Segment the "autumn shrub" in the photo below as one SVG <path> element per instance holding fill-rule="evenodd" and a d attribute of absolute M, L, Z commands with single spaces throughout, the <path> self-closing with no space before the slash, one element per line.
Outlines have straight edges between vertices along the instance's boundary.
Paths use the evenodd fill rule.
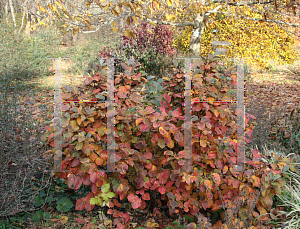
<path fill-rule="evenodd" d="M 176 49 L 171 47 L 172 43 L 173 35 L 172 31 L 167 27 L 169 26 L 159 25 L 155 26 L 145 22 L 141 22 L 140 26 L 138 27 L 127 26 L 126 29 L 131 29 L 136 37 L 130 38 L 124 35 L 121 36 L 121 44 L 109 47 L 101 47 L 98 53 L 98 58 L 91 62 L 91 69 L 96 69 L 99 62 L 99 58 L 113 57 L 121 59 L 116 63 L 117 72 L 123 71 L 119 64 L 121 61 L 125 62 L 132 58 L 140 62 L 141 64 L 140 70 L 146 72 L 151 75 L 161 76 L 167 69 L 172 63 L 172 58 L 176 53 Z"/>
<path fill-rule="evenodd" d="M 121 45 L 121 49 L 123 49 L 126 56 L 131 57 L 135 59 L 140 62 L 143 66 L 142 70 L 143 70 L 149 74 L 158 75 L 162 74 L 163 69 L 167 67 L 171 62 L 171 58 L 176 54 L 176 49 L 172 48 L 173 33 L 168 26 L 164 25 L 157 25 L 155 26 L 146 22 L 142 22 L 138 27 L 127 26 L 127 29 L 131 29 L 135 35 L 135 38 L 129 38 L 126 36 L 121 36 L 123 42 Z"/>
<path fill-rule="evenodd" d="M 139 63 L 120 64 L 126 71 L 115 76 L 115 168 L 117 172 L 105 171 L 107 156 L 107 104 L 99 101 L 107 99 L 107 88 L 105 66 L 99 66 L 99 71 L 92 77 L 87 77 L 86 84 L 81 89 L 66 87 L 63 94 L 63 99 L 73 100 L 94 99 L 96 103 L 63 103 L 63 128 L 62 133 L 64 137 L 62 156 L 62 169 L 70 172 L 56 172 L 54 177 L 65 179 L 69 187 L 78 190 L 82 185 L 91 186 L 91 192 L 85 197 L 78 199 L 76 203 L 76 210 L 92 210 L 96 205 L 110 207 L 106 212 L 114 217 L 114 225 L 118 228 L 129 228 L 130 218 L 128 211 L 122 212 L 121 202 L 128 201 L 132 209 L 149 209 L 158 220 L 163 210 L 158 206 L 168 206 L 168 215 L 189 213 L 196 218 L 197 225 L 203 228 L 221 228 L 222 224 L 228 228 L 267 228 L 268 215 L 264 214 L 270 211 L 273 203 L 271 198 L 276 194 L 280 195 L 285 182 L 281 175 L 283 168 L 291 163 L 292 159 L 269 164 L 260 160 L 264 158 L 254 149 L 251 156 L 245 163 L 245 170 L 241 172 L 234 170 L 236 162 L 236 115 L 229 103 L 213 102 L 195 102 L 192 106 L 193 127 L 192 150 L 190 155 L 184 155 L 184 100 L 184 74 L 178 69 L 171 75 L 163 77 L 163 95 L 156 111 L 154 102 L 143 103 L 142 86 L 149 80 L 139 71 Z M 236 73 L 233 68 L 225 70 L 220 74 L 216 69 L 216 59 L 210 56 L 198 63 L 193 72 L 192 85 L 193 99 L 212 101 L 235 99 L 228 93 L 236 84 Z M 246 114 L 246 142 L 250 142 L 253 126 L 250 120 L 253 116 Z M 54 146 L 54 126 L 47 126 L 48 133 L 43 137 L 50 146 Z M 221 219 L 213 225 L 208 213 L 219 211 Z M 192 159 L 190 167 L 186 167 L 188 159 Z M 195 228 L 195 223 L 190 223 L 188 228 Z M 132 74 L 128 74 L 127 70 L 134 70 Z M 47 153 L 53 153 L 52 149 Z"/>

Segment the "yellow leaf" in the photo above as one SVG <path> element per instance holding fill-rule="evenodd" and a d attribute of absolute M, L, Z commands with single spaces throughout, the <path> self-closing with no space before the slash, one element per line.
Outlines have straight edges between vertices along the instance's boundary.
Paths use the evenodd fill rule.
<path fill-rule="evenodd" d="M 101 8 L 102 11 L 103 8 L 101 4 L 97 2 L 96 4 Z"/>
<path fill-rule="evenodd" d="M 56 1 L 55 3 L 58 7 L 62 9 L 63 8 L 61 4 Z"/>
<path fill-rule="evenodd" d="M 46 11 L 44 7 L 40 6 L 40 10 L 43 12 L 45 12 Z"/>
<path fill-rule="evenodd" d="M 129 26 L 130 24 L 130 16 L 129 18 L 128 16 L 126 21 Z"/>
<path fill-rule="evenodd" d="M 115 7 L 115 11 L 118 13 L 120 13 L 120 7 L 118 5 Z"/>
<path fill-rule="evenodd" d="M 166 18 L 168 21 L 171 20 L 172 17 L 166 13 L 165 16 L 166 14 Z"/>
<path fill-rule="evenodd" d="M 147 228 L 159 227 L 160 226 L 156 223 L 153 223 L 148 221 L 147 224 Z"/>
<path fill-rule="evenodd" d="M 81 21 L 81 18 L 77 16 L 75 16 L 75 18 L 77 21 Z"/>
<path fill-rule="evenodd" d="M 130 33 L 127 29 L 125 32 L 124 30 L 124 35 L 129 38 L 130 38 Z"/>
<path fill-rule="evenodd" d="M 68 217 L 64 216 L 62 216 L 60 220 L 60 221 L 62 224 L 66 224 L 68 221 Z"/>
<path fill-rule="evenodd" d="M 102 0 L 99 2 L 104 3 L 105 3 L 105 0 Z"/>
<path fill-rule="evenodd" d="M 156 23 L 152 22 L 149 23 L 151 24 L 155 26 L 156 26 Z"/>
<path fill-rule="evenodd" d="M 110 4 L 108 4 L 104 7 L 104 8 L 106 12 L 109 8 Z"/>
<path fill-rule="evenodd" d="M 200 140 L 200 144 L 202 147 L 206 147 L 206 141 L 204 140 Z"/>
<path fill-rule="evenodd" d="M 115 27 L 115 25 L 112 29 L 114 33 L 117 33 L 118 31 L 118 27 Z"/>
<path fill-rule="evenodd" d="M 117 16 L 119 16 L 119 15 L 116 10 L 112 9 L 112 13 Z"/>
<path fill-rule="evenodd" d="M 134 16 L 132 16 L 132 18 L 135 24 L 138 24 L 138 19 Z"/>
<path fill-rule="evenodd" d="M 247 29 L 245 32 L 247 35 L 248 36 L 251 38 L 251 34 Z"/>
<path fill-rule="evenodd" d="M 52 5 L 52 8 L 55 13 L 57 10 L 56 6 Z"/>
<path fill-rule="evenodd" d="M 268 10 L 267 14 L 270 19 L 274 18 L 273 17 L 272 13 L 269 11 Z"/>
<path fill-rule="evenodd" d="M 136 37 L 134 33 L 132 32 L 134 31 L 129 31 L 130 35 L 130 38 L 135 38 Z"/>
<path fill-rule="evenodd" d="M 89 9 L 91 4 L 89 1 L 88 2 L 87 0 L 86 4 Z"/>
<path fill-rule="evenodd" d="M 157 9 L 160 10 L 160 3 L 157 3 Z"/>
<path fill-rule="evenodd" d="M 83 19 L 86 25 L 89 26 L 90 25 L 90 21 L 89 21 L 85 19 Z"/>
<path fill-rule="evenodd" d="M 172 6 L 172 1 L 170 0 L 167 1 L 168 6 Z"/>
<path fill-rule="evenodd" d="M 112 24 L 115 28 L 116 25 L 116 22 L 113 21 Z"/>

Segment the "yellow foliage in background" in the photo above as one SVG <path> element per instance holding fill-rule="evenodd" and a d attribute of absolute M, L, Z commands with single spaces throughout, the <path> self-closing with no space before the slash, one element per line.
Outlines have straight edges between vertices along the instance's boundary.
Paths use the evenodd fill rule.
<path fill-rule="evenodd" d="M 227 17 L 223 17 L 220 15 L 214 14 L 208 19 L 217 19 L 214 21 L 206 25 L 204 32 L 201 38 L 201 55 L 213 54 L 212 44 L 213 38 L 213 29 L 217 29 L 217 41 L 228 41 L 233 45 L 225 47 L 228 49 L 226 56 L 230 58 L 232 57 L 245 58 L 245 61 L 252 66 L 262 69 L 266 69 L 272 59 L 277 64 L 292 64 L 297 58 L 298 53 L 294 50 L 296 40 L 292 37 L 278 25 L 251 20 L 241 19 L 236 20 L 234 16 Z M 180 51 L 187 53 L 189 52 L 190 44 L 190 40 L 193 28 L 192 26 L 189 26 L 174 38 L 173 43 L 173 47 L 176 47 Z M 261 16 L 250 12 L 244 9 L 244 16 L 258 18 Z M 233 7 L 231 11 L 235 10 Z"/>

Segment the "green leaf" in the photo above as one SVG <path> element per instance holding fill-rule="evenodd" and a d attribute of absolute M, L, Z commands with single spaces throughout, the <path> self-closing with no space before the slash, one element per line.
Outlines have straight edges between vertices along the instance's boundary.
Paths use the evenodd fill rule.
<path fill-rule="evenodd" d="M 44 201 L 40 196 L 36 196 L 34 200 L 35 201 L 34 205 L 37 207 L 41 207 L 40 206 L 44 205 L 45 202 Z"/>
<path fill-rule="evenodd" d="M 107 204 L 109 201 L 107 196 L 104 196 L 103 199 Z"/>
<path fill-rule="evenodd" d="M 147 76 L 147 79 L 150 80 L 155 78 L 155 76 Z"/>
<path fill-rule="evenodd" d="M 276 175 L 273 180 L 276 180 L 280 178 L 281 176 L 280 175 Z"/>
<path fill-rule="evenodd" d="M 217 16 L 219 20 L 223 20 L 224 19 L 224 15 L 222 13 L 218 13 Z"/>
<path fill-rule="evenodd" d="M 93 134 L 89 133 L 86 135 L 86 138 L 90 138 L 92 135 Z"/>
<path fill-rule="evenodd" d="M 286 172 L 289 170 L 290 166 L 289 165 L 285 165 L 287 166 L 284 166 L 283 170 L 281 171 Z"/>
<path fill-rule="evenodd" d="M 57 203 L 58 204 L 56 208 L 59 211 L 64 212 L 68 212 L 74 205 L 71 201 L 71 200 L 65 197 L 61 198 Z"/>
<path fill-rule="evenodd" d="M 217 95 L 213 93 L 211 93 L 209 94 L 215 98 L 217 98 Z"/>
<path fill-rule="evenodd" d="M 55 199 L 51 196 L 47 196 L 49 197 L 46 197 L 45 201 L 49 203 L 50 202 L 54 200 Z"/>
<path fill-rule="evenodd" d="M 110 193 L 106 193 L 108 194 L 106 195 L 108 198 L 112 198 L 115 197 L 116 194 L 112 192 L 108 192 Z"/>
<path fill-rule="evenodd" d="M 103 94 L 100 94 L 96 95 L 96 98 L 103 100 L 105 100 L 105 96 L 101 95 Z"/>
<path fill-rule="evenodd" d="M 138 137 L 133 137 L 132 141 L 130 142 L 134 143 L 137 143 L 138 141 Z"/>
<path fill-rule="evenodd" d="M 90 205 L 95 205 L 99 204 L 99 202 L 100 198 L 98 197 L 94 197 L 96 198 L 90 198 Z"/>
<path fill-rule="evenodd" d="M 42 189 L 39 194 L 40 197 L 42 197 L 46 196 L 46 194 Z"/>
<path fill-rule="evenodd" d="M 158 142 L 159 147 L 163 149 L 165 147 L 165 143 L 164 139 L 159 139 Z"/>
<path fill-rule="evenodd" d="M 150 91 L 152 92 L 156 92 L 156 88 L 152 86 L 151 88 L 150 86 Z"/>
<path fill-rule="evenodd" d="M 110 188 L 110 184 L 108 183 L 106 184 L 101 186 L 101 191 L 105 193 L 107 193 L 108 192 Z"/>
<path fill-rule="evenodd" d="M 194 115 L 192 116 L 191 117 L 191 121 L 193 122 L 199 120 L 198 116 Z"/>

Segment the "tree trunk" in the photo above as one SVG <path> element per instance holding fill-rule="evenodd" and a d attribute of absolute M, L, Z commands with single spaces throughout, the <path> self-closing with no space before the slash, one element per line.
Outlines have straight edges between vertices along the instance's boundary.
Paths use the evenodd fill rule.
<path fill-rule="evenodd" d="M 6 22 L 8 25 L 8 3 L 6 3 L 5 6 L 5 14 Z"/>
<path fill-rule="evenodd" d="M 26 10 L 24 9 L 23 8 L 23 13 L 21 25 L 18 33 L 20 34 L 21 31 L 23 27 L 25 15 L 26 14 Z"/>
<path fill-rule="evenodd" d="M 190 49 L 190 56 L 199 57 L 200 55 L 200 51 L 201 45 L 200 40 L 203 34 L 205 26 L 203 22 L 204 20 L 204 16 L 200 15 L 200 13 L 198 13 L 194 21 L 195 24 L 193 32 L 191 36 Z"/>
<path fill-rule="evenodd" d="M 30 36 L 30 21 L 31 15 L 27 13 L 27 21 L 25 29 L 24 36 L 28 36 L 26 37 Z"/>
<path fill-rule="evenodd" d="M 13 21 L 14 23 L 14 27 L 16 27 L 16 21 L 15 17 L 14 10 L 12 2 L 12 0 L 9 0 L 10 7 Z"/>

